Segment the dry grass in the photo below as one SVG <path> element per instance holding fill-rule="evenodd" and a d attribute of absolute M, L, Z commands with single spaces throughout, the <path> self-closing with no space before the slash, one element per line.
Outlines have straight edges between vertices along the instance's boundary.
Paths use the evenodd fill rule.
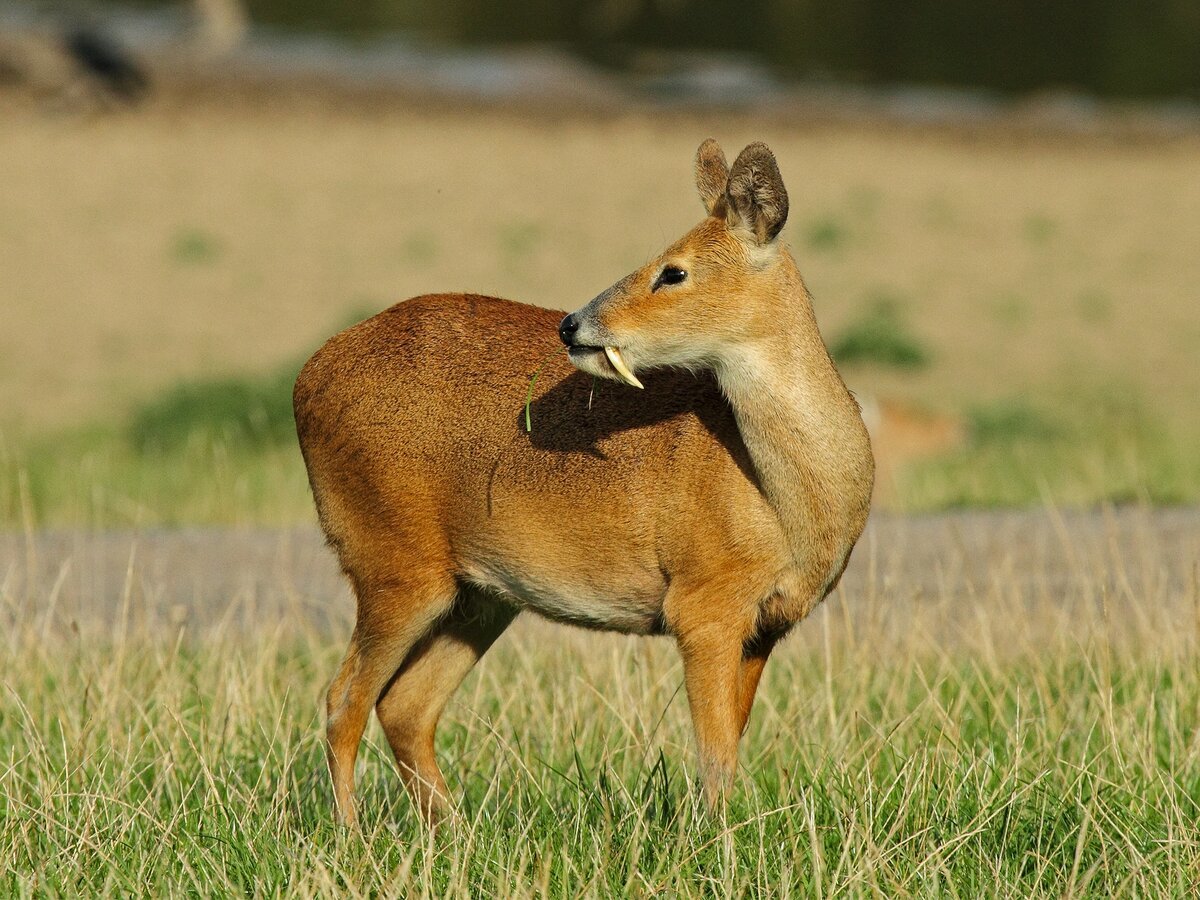
<path fill-rule="evenodd" d="M 1193 349 L 1200 337 L 1194 287 L 1200 280 L 1200 142 L 1115 143 L 1099 138 L 1040 140 L 888 129 L 784 126 L 714 114 L 692 118 L 526 119 L 500 113 L 432 111 L 408 106 L 346 109 L 286 92 L 244 100 L 163 100 L 142 112 L 92 120 L 42 116 L 12 105 L 0 134 L 0 265 L 4 328 L 0 335 L 0 423 L 31 428 L 107 418 L 177 380 L 201 373 L 259 371 L 314 347 L 352 309 L 375 309 L 420 292 L 469 289 L 560 308 L 575 308 L 693 224 L 700 213 L 689 171 L 696 144 L 712 133 L 733 152 L 750 139 L 765 138 L 777 152 L 793 198 L 786 236 L 802 261 L 826 335 L 861 317 L 882 296 L 893 300 L 935 363 L 918 374 L 851 370 L 852 386 L 958 410 L 996 398 L 1124 384 L 1152 403 L 1156 414 L 1199 429 Z"/>
<path fill-rule="evenodd" d="M 342 650 L 349 605 L 336 597 L 333 565 L 312 533 L 189 533 L 172 538 L 73 533 L 5 539 L 0 546 L 6 631 L 0 665 L 0 857 L 8 861 L 1 890 L 12 895 L 113 893 L 356 896 L 1187 896 L 1195 893 L 1200 850 L 1195 824 L 1200 800 L 1200 698 L 1195 679 L 1200 602 L 1194 551 L 1200 528 L 1196 514 L 1129 511 L 1104 516 L 1012 515 L 878 520 L 870 529 L 842 588 L 773 658 L 743 750 L 744 775 L 725 815 L 704 814 L 688 779 L 690 737 L 677 664 L 668 642 L 597 635 L 529 621 L 504 638 L 453 702 L 439 737 L 440 756 L 464 803 L 459 826 L 431 837 L 417 827 L 374 726 L 360 770 L 365 816 L 362 834 L 341 834 L 330 823 L 320 748 L 319 695 Z"/>

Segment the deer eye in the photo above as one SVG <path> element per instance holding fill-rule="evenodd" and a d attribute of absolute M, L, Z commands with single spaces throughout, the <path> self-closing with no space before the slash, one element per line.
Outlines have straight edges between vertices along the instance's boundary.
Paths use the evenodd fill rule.
<path fill-rule="evenodd" d="M 665 266 L 656 279 L 652 288 L 652 292 L 657 290 L 664 285 L 674 285 L 680 283 L 687 279 L 687 272 L 684 270 L 675 266 Z"/>

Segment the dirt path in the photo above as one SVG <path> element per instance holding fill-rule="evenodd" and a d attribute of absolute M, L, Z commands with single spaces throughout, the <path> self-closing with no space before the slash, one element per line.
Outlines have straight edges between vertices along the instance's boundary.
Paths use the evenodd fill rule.
<path fill-rule="evenodd" d="M 839 589 L 818 614 L 853 620 L 877 615 L 882 608 L 899 619 L 933 611 L 940 627 L 996 609 L 1060 609 L 1105 606 L 1136 616 L 1167 605 L 1192 618 L 1200 601 L 1200 509 L 1123 509 L 1098 513 L 970 512 L 920 517 L 874 516 Z M 124 624 L 141 634 L 172 633 L 184 625 L 188 633 L 285 631 L 347 634 L 354 607 L 331 554 L 315 530 L 190 530 L 92 533 L 80 531 L 0 535 L 0 621 L 11 626 L 39 621 L 55 632 L 61 627 L 101 631 Z"/>

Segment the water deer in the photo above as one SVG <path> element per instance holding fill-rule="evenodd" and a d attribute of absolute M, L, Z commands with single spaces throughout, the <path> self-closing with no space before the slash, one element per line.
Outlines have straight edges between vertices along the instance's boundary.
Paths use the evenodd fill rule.
<path fill-rule="evenodd" d="M 294 389 L 298 433 L 321 523 L 357 596 L 357 618 L 346 656 L 327 693 L 327 750 L 337 809 L 343 822 L 355 821 L 353 767 L 370 711 L 374 707 L 414 803 L 433 822 L 449 811 L 449 793 L 433 752 L 436 725 L 449 697 L 493 642 L 522 610 L 583 627 L 674 638 L 681 654 L 704 791 L 716 803 L 734 778 L 738 748 L 764 666 L 775 644 L 834 588 L 866 523 L 874 465 L 864 423 L 818 332 L 810 296 L 780 236 L 789 202 L 774 156 L 762 142 L 747 146 L 730 169 L 715 140 L 700 146 L 694 172 L 707 217 L 674 244 L 570 315 L 485 296 L 444 293 L 405 301 L 333 337 L 305 364 Z M 546 363 L 527 408 L 529 382 L 556 333 L 567 349 Z M 595 376 L 617 383 L 592 395 Z"/>

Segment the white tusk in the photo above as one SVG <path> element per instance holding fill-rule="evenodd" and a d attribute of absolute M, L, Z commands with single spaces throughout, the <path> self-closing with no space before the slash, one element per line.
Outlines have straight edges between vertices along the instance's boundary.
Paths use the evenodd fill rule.
<path fill-rule="evenodd" d="M 609 361 L 623 381 L 632 386 L 644 390 L 644 386 L 627 366 L 620 354 L 618 348 L 610 346 L 605 346 L 604 351 Z"/>

